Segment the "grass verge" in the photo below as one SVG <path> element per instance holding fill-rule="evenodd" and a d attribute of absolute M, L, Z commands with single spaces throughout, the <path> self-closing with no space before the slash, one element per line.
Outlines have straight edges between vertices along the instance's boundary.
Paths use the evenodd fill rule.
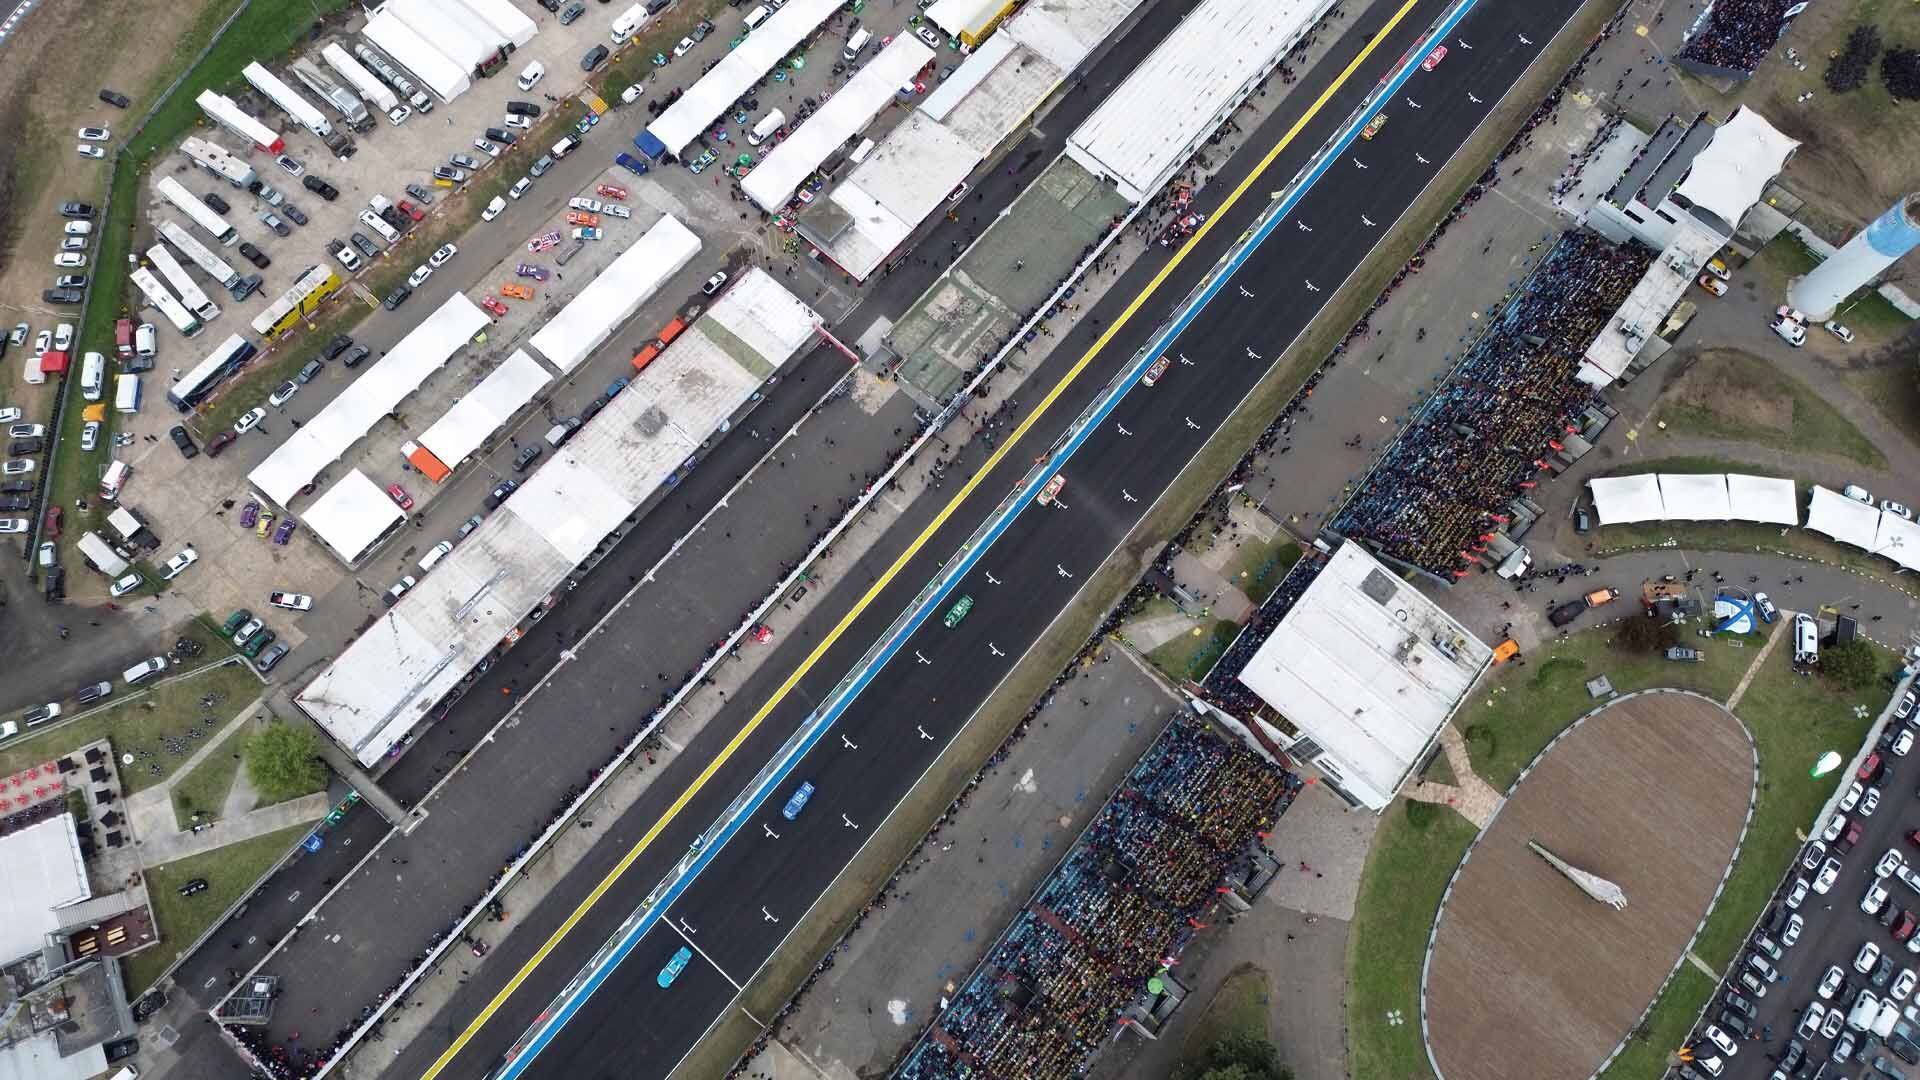
<path fill-rule="evenodd" d="M 133 696 L 29 738 L 18 739 L 0 748 L 0 776 L 49 761 L 102 737 L 111 741 L 115 755 L 149 753 L 153 756 L 120 767 L 123 794 L 131 794 L 162 781 L 172 774 L 199 743 L 189 739 L 191 749 L 178 755 L 166 751 L 166 740 L 184 738 L 194 728 L 215 730 L 261 694 L 261 682 L 243 662 L 237 661 L 164 682 L 142 696 Z M 202 708 L 200 699 L 211 692 L 223 695 L 213 709 Z M 128 694 L 126 686 L 118 686 L 115 694 Z"/>
<path fill-rule="evenodd" d="M 1207 630 L 1198 626 L 1148 653 L 1148 659 L 1172 680 L 1179 681 L 1197 679 L 1207 671 L 1230 644 L 1240 627 L 1229 620 L 1215 620 Z"/>
<path fill-rule="evenodd" d="M 1271 1000 L 1270 978 L 1265 970 L 1246 962 L 1228 974 L 1183 1043 L 1182 1057 L 1188 1064 L 1198 1059 L 1214 1044 L 1226 1038 L 1236 1037 L 1264 1041 L 1269 1038 L 1269 1015 Z M 1191 1074 L 1191 1069 L 1176 1072 L 1176 1076 Z"/>
<path fill-rule="evenodd" d="M 244 728 L 232 735 L 198 765 L 176 781 L 170 791 L 177 826 L 184 830 L 196 823 L 195 812 L 200 814 L 199 821 L 213 821 L 222 817 L 224 804 L 242 764 L 242 758 L 248 731 Z"/>
<path fill-rule="evenodd" d="M 145 870 L 145 878 L 161 944 L 130 957 L 124 963 L 130 1000 L 152 986 L 184 949 L 196 941 L 219 916 L 256 886 L 257 881 L 312 829 L 308 822 Z M 195 878 L 206 878 L 209 888 L 192 896 L 180 897 L 178 887 Z"/>
<path fill-rule="evenodd" d="M 1920 445 L 1920 379 L 1911 364 L 1896 364 L 1848 374 L 1845 378 L 1859 396 L 1872 404 L 1882 417 L 1915 443 Z"/>
<path fill-rule="evenodd" d="M 1268 542 L 1244 541 L 1232 581 L 1256 607 L 1264 602 L 1303 553 L 1298 544 L 1282 537 Z"/>
<path fill-rule="evenodd" d="M 1677 393 L 1665 400 L 1656 416 L 1666 426 L 1684 434 L 1748 442 L 1777 449 L 1844 458 L 1876 470 L 1887 468 L 1887 458 L 1852 422 L 1803 383 L 1760 358 L 1734 350 L 1716 349 L 1703 352 L 1686 367 Z M 1783 427 L 1768 422 L 1775 417 L 1787 420 Z"/>

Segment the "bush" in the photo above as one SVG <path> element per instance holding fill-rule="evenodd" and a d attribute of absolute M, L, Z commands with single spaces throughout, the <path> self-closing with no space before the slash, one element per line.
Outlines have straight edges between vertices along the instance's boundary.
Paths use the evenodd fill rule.
<path fill-rule="evenodd" d="M 1615 647 L 1629 652 L 1650 653 L 1660 652 L 1678 642 L 1679 636 L 1677 627 L 1667 621 L 1650 617 L 1633 617 L 1621 622 L 1614 636 L 1613 643 Z"/>
<path fill-rule="evenodd" d="M 1497 749 L 1497 738 L 1491 727 L 1482 723 L 1474 723 L 1465 728 L 1462 733 L 1468 747 L 1470 759 L 1484 763 L 1493 759 Z"/>
<path fill-rule="evenodd" d="M 1832 92 L 1843 93 L 1857 89 L 1865 83 L 1874 61 L 1881 51 L 1882 43 L 1878 27 L 1872 24 L 1862 24 L 1852 31 L 1843 50 L 1832 58 L 1824 76 L 1824 83 Z"/>
<path fill-rule="evenodd" d="M 1821 652 L 1818 667 L 1821 675 L 1840 689 L 1857 690 L 1870 686 L 1878 675 L 1878 663 L 1872 646 L 1863 640 L 1857 638 L 1845 644 L 1826 647 Z"/>
<path fill-rule="evenodd" d="M 1293 1070 L 1280 1064 L 1276 1047 L 1267 1040 L 1244 1034 L 1229 1034 L 1209 1046 L 1199 1060 L 1199 1080 L 1293 1080 Z"/>
<path fill-rule="evenodd" d="M 1881 71 L 1882 79 L 1889 94 L 1899 100 L 1920 100 L 1920 50 L 1908 48 L 1895 48 L 1887 50 L 1882 59 Z"/>
<path fill-rule="evenodd" d="M 1405 811 L 1408 822 L 1412 827 L 1424 831 L 1430 827 L 1439 812 L 1439 807 L 1432 803 L 1409 798 L 1405 802 Z"/>

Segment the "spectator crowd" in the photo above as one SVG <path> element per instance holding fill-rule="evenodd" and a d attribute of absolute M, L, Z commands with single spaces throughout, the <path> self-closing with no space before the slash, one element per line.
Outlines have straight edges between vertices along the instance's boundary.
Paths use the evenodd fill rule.
<path fill-rule="evenodd" d="M 1675 56 L 1675 63 L 1684 67 L 1707 68 L 1752 75 L 1791 22 L 1787 12 L 1797 4 L 1797 0 L 1716 0 L 1702 18 L 1691 28 L 1682 48 Z"/>
<path fill-rule="evenodd" d="M 1302 782 L 1240 744 L 1219 736 L 1195 717 L 1183 716 L 1170 724 L 913 1049 L 895 1074 L 900 1080 L 996 1076 L 1041 1080 L 1079 1076 L 1129 1008 L 1151 993 L 1148 982 L 1176 959 L 1199 928 L 1225 877 L 1290 804 Z"/>

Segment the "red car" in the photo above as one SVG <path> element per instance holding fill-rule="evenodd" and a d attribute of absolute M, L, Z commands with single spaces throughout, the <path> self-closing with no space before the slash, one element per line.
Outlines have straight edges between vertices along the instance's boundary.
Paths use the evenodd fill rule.
<path fill-rule="evenodd" d="M 615 185 L 602 183 L 596 189 L 597 193 L 601 196 L 619 201 L 625 201 L 629 196 L 629 192 L 625 189 Z"/>
<path fill-rule="evenodd" d="M 62 508 L 58 506 L 50 506 L 45 510 L 44 521 L 43 539 L 50 540 L 57 540 L 61 534 Z"/>
<path fill-rule="evenodd" d="M 1437 68 L 1448 54 L 1447 47 L 1443 44 L 1435 47 L 1421 63 L 1422 70 L 1430 72 Z"/>
<path fill-rule="evenodd" d="M 500 300 L 488 294 L 480 302 L 481 306 L 496 317 L 505 317 L 508 313 L 508 309 Z"/>
<path fill-rule="evenodd" d="M 402 200 L 397 203 L 398 209 L 409 216 L 413 221 L 418 222 L 424 220 L 425 213 L 406 200 Z"/>
<path fill-rule="evenodd" d="M 403 510 L 410 510 L 414 505 L 414 501 L 408 492 L 400 485 L 396 483 L 388 486 L 386 490 L 391 499 Z"/>

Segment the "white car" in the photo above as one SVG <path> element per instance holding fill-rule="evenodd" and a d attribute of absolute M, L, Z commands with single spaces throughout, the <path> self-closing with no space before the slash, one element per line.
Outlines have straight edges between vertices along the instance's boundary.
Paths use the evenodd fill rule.
<path fill-rule="evenodd" d="M 1880 789 L 1876 787 L 1867 787 L 1859 803 L 1859 814 L 1864 818 L 1872 815 L 1880 803 L 1881 796 Z"/>
<path fill-rule="evenodd" d="M 73 343 L 76 328 L 70 323 L 63 322 L 56 325 L 53 336 L 53 349 L 61 351 L 68 351 Z"/>
<path fill-rule="evenodd" d="M 1802 1039 L 1811 1039 L 1817 1035 L 1827 1015 L 1827 1007 L 1819 1002 L 1809 1002 L 1796 1031 Z"/>
<path fill-rule="evenodd" d="M 673 50 L 673 57 L 678 58 L 683 57 L 695 47 L 695 43 L 691 37 L 683 37 L 676 45 Z"/>
<path fill-rule="evenodd" d="M 1897 757 L 1904 757 L 1911 751 L 1914 741 L 1914 733 L 1910 730 L 1903 730 L 1897 735 L 1890 748 L 1891 752 Z"/>
<path fill-rule="evenodd" d="M 15 458 L 7 460 L 4 466 L 0 466 L 0 475 L 11 476 L 18 476 L 30 474 L 34 471 L 36 464 L 35 460 L 31 458 Z"/>
<path fill-rule="evenodd" d="M 1840 859 L 1830 856 L 1823 865 L 1814 880 L 1812 887 L 1815 892 L 1822 895 L 1826 894 L 1837 880 L 1841 869 Z"/>
<path fill-rule="evenodd" d="M 57 546 L 54 542 L 48 541 L 40 544 L 38 550 L 38 563 L 42 568 L 51 567 L 58 561 Z"/>
<path fill-rule="evenodd" d="M 197 552 L 193 546 L 187 546 L 165 563 L 162 575 L 162 580 L 171 580 L 183 572 L 197 561 Z"/>
<path fill-rule="evenodd" d="M 503 125 L 508 128 L 518 130 L 530 130 L 532 126 L 531 120 L 518 114 L 511 114 L 504 117 Z"/>
<path fill-rule="evenodd" d="M 1920 978 L 1912 968 L 1902 968 L 1892 983 L 1888 991 L 1888 998 L 1895 1000 L 1904 1000 L 1911 995 Z"/>
<path fill-rule="evenodd" d="M 1904 865 L 1904 858 L 1897 849 L 1889 848 L 1883 855 L 1876 865 L 1875 872 L 1876 877 L 1886 877 L 1894 875 L 1897 870 Z"/>
<path fill-rule="evenodd" d="M 28 522 L 22 518 L 0 518 L 0 535 L 10 535 L 25 534 L 28 530 Z"/>
<path fill-rule="evenodd" d="M 1839 803 L 1839 810 L 1844 813 L 1851 813 L 1858 804 L 1865 789 L 1863 784 L 1856 780 L 1852 782 Z"/>
<path fill-rule="evenodd" d="M 491 158 L 498 158 L 501 153 L 500 148 L 494 143 L 484 138 L 476 138 L 472 145 L 477 149 L 486 154 Z"/>
<path fill-rule="evenodd" d="M 483 210 L 481 217 L 482 222 L 490 222 L 496 219 L 506 209 L 507 203 L 506 198 L 496 195 Z"/>
<path fill-rule="evenodd" d="M 1864 974 L 1872 972 L 1877 965 L 1881 955 L 1880 949 L 1875 943 L 1868 941 L 1863 944 L 1856 956 L 1854 967 L 1857 972 Z"/>
<path fill-rule="evenodd" d="M 408 287 L 418 288 L 428 280 L 433 272 L 433 267 L 426 265 L 421 265 L 410 274 L 407 280 Z"/>
<path fill-rule="evenodd" d="M 102 421 L 89 420 L 84 422 L 81 435 L 81 449 L 86 452 L 91 452 L 98 447 L 100 434 L 102 427 Z"/>
<path fill-rule="evenodd" d="M 584 197 L 576 197 L 569 200 L 568 207 L 571 210 L 593 213 L 599 213 L 602 209 L 602 205 L 598 200 Z"/>
<path fill-rule="evenodd" d="M 52 348 L 53 331 L 41 330 L 35 337 L 34 347 L 36 356 L 42 356 Z"/>
<path fill-rule="evenodd" d="M 1797 910 L 1804 901 L 1809 891 L 1809 883 L 1804 876 L 1796 879 L 1790 888 L 1784 901 L 1787 907 L 1791 911 Z"/>
<path fill-rule="evenodd" d="M 1836 338 L 1845 343 L 1851 343 L 1854 338 L 1854 333 L 1850 328 L 1830 320 L 1823 323 L 1824 329 Z"/>
<path fill-rule="evenodd" d="M 31 438 L 40 438 L 45 436 L 46 432 L 44 425 L 29 423 L 16 423 L 8 425 L 6 433 L 8 438 L 12 439 Z"/>
<path fill-rule="evenodd" d="M 432 253 L 429 258 L 429 265 L 434 268 L 442 267 L 457 254 L 458 250 L 456 245 L 449 243 L 443 245 Z"/>
<path fill-rule="evenodd" d="M 637 101 L 645 91 L 644 83 L 635 82 L 621 92 L 620 99 L 623 104 L 631 104 Z"/>
<path fill-rule="evenodd" d="M 73 269 L 84 269 L 88 263 L 87 257 L 83 254 L 72 252 L 63 252 L 56 255 L 53 261 L 55 267 Z"/>
<path fill-rule="evenodd" d="M 1802 867 L 1808 870 L 1815 870 L 1827 855 L 1827 848 L 1824 842 L 1816 840 L 1809 843 L 1805 849 L 1801 862 Z"/>
<path fill-rule="evenodd" d="M 1844 971 L 1839 965 L 1831 965 L 1821 979 L 1817 987 L 1817 994 L 1824 1000 L 1831 1000 L 1838 991 L 1844 982 Z"/>
<path fill-rule="evenodd" d="M 627 207 L 616 204 L 607 204 L 604 208 L 603 212 L 609 216 L 624 219 L 631 219 L 631 212 Z"/>
<path fill-rule="evenodd" d="M 236 434 L 244 434 L 256 427 L 267 415 L 266 408 L 257 407 L 243 415 L 235 421 L 234 430 Z"/>
<path fill-rule="evenodd" d="M 546 71 L 543 62 L 535 61 L 527 66 L 517 79 L 517 84 L 520 90 L 525 91 L 530 90 L 541 81 Z"/>
<path fill-rule="evenodd" d="M 1830 844 L 1839 838 L 1848 823 L 1846 816 L 1842 814 L 1835 814 L 1829 820 L 1821 835 L 1821 841 Z"/>
<path fill-rule="evenodd" d="M 1876 916 L 1883 910 L 1890 897 L 1889 890 L 1885 887 L 1885 878 L 1875 879 L 1864 894 L 1859 906 L 1861 911 L 1866 914 Z"/>
<path fill-rule="evenodd" d="M 1790 915 L 1785 927 L 1781 933 L 1780 942 L 1783 947 L 1790 948 L 1797 944 L 1804 930 L 1804 918 L 1796 913 Z"/>
<path fill-rule="evenodd" d="M 275 606 L 290 610 L 305 611 L 312 609 L 314 601 L 310 595 L 300 594 L 281 591 L 275 591 L 270 594 L 270 603 Z"/>
<path fill-rule="evenodd" d="M 1829 1009 L 1827 1017 L 1823 1023 L 1820 1032 L 1823 1037 L 1831 1039 L 1840 1034 L 1845 1024 L 1846 1018 L 1842 1009 L 1836 1006 Z M 1835 1060 L 1842 1060 L 1846 1055 L 1837 1053 Z"/>
<path fill-rule="evenodd" d="M 77 137 L 83 141 L 94 142 L 110 142 L 111 136 L 109 129 L 94 127 L 81 127 L 77 133 Z"/>
<path fill-rule="evenodd" d="M 1737 1056 L 1738 1047 L 1734 1040 L 1717 1025 L 1709 1025 L 1705 1031 L 1706 1038 L 1711 1043 L 1723 1054 L 1729 1057 Z"/>
<path fill-rule="evenodd" d="M 144 578 L 137 572 L 129 572 L 114 582 L 110 589 L 110 595 L 117 599 L 130 593 L 144 585 Z"/>
<path fill-rule="evenodd" d="M 412 110 L 407 106 L 401 105 L 388 110 L 386 115 L 392 125 L 398 126 L 411 116 Z"/>
<path fill-rule="evenodd" d="M 92 159 L 98 160 L 105 158 L 105 151 L 97 145 L 82 143 L 76 146 L 76 152 L 81 156 Z"/>
<path fill-rule="evenodd" d="M 299 391 L 299 384 L 293 380 L 288 380 L 275 389 L 269 396 L 268 401 L 271 407 L 278 408 L 286 404 Z"/>
<path fill-rule="evenodd" d="M 532 178 L 524 176 L 509 189 L 508 197 L 515 200 L 520 199 L 533 184 Z"/>
<path fill-rule="evenodd" d="M 1889 499 L 1881 501 L 1881 509 L 1886 512 L 1910 521 L 1914 518 L 1913 510 L 1903 504 Z"/>

